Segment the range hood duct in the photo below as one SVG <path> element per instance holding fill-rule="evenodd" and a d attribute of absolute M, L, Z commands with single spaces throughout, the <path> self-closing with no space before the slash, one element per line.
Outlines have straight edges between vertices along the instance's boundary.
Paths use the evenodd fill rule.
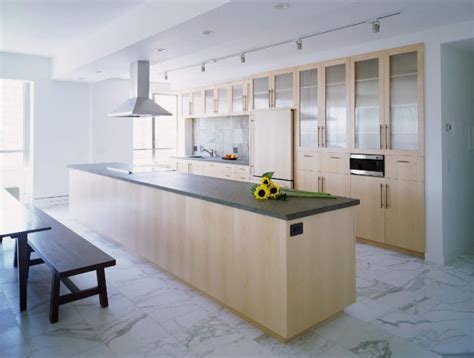
<path fill-rule="evenodd" d="M 160 106 L 154 101 L 149 98 L 149 73 L 150 65 L 149 61 L 139 61 L 131 64 L 130 69 L 132 88 L 132 98 L 123 103 L 110 113 L 107 115 L 110 117 L 117 117 L 134 118 L 141 117 L 164 116 L 170 116 L 172 114 Z"/>

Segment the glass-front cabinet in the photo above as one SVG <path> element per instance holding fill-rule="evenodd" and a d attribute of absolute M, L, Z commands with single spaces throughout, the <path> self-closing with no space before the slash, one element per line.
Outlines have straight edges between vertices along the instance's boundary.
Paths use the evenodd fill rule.
<path fill-rule="evenodd" d="M 181 113 L 184 118 L 191 116 L 192 112 L 191 105 L 192 107 L 192 93 L 183 93 L 181 97 L 182 101 L 181 102 L 182 107 L 181 108 Z"/>
<path fill-rule="evenodd" d="M 422 103 L 422 97 L 419 90 L 422 80 L 419 70 L 419 64 L 422 64 L 420 51 L 415 49 L 411 51 L 400 53 L 396 51 L 386 54 L 386 59 L 387 63 L 385 77 L 388 84 L 387 88 L 385 108 L 386 123 L 387 149 L 406 151 L 418 151 L 421 145 L 420 141 L 421 121 L 419 103 Z"/>
<path fill-rule="evenodd" d="M 352 63 L 353 102 L 354 124 L 354 148 L 364 150 L 384 149 L 384 139 L 383 102 L 382 104 L 383 97 L 381 94 L 383 90 L 383 72 L 382 58 L 379 56 L 373 57 L 362 56 L 353 58 Z"/>
<path fill-rule="evenodd" d="M 294 74 L 292 70 L 291 72 L 275 73 L 273 76 L 273 85 L 271 90 L 272 100 L 272 107 L 278 108 L 282 108 L 293 107 L 294 103 Z"/>
<path fill-rule="evenodd" d="M 319 147 L 320 141 L 320 134 L 318 117 L 319 113 L 318 81 L 319 72 L 319 68 L 315 67 L 298 71 L 299 108 L 298 117 L 299 115 L 298 138 L 299 147 L 306 149 Z"/>
<path fill-rule="evenodd" d="M 324 91 L 325 119 L 325 123 L 321 125 L 321 138 L 322 146 L 330 148 L 347 148 L 347 127 L 348 105 L 348 81 L 347 77 L 348 71 L 347 61 L 328 64 L 325 64 L 324 69 L 325 86 Z"/>
<path fill-rule="evenodd" d="M 204 114 L 204 110 L 203 91 L 201 90 L 197 90 L 192 92 L 192 115 L 198 117 L 198 116 L 202 116 Z"/>
<path fill-rule="evenodd" d="M 231 94 L 231 113 L 238 113 L 248 111 L 248 92 L 249 82 L 240 82 L 231 84 L 230 88 Z"/>
<path fill-rule="evenodd" d="M 214 114 L 216 109 L 215 104 L 214 88 L 209 88 L 204 90 L 204 98 L 205 114 L 207 115 Z"/>
<path fill-rule="evenodd" d="M 216 105 L 215 104 L 216 109 L 215 112 L 220 114 L 229 113 L 229 100 L 228 96 L 229 94 L 228 87 L 226 86 L 220 86 L 222 87 L 217 87 L 215 90 L 215 95 L 216 95 L 215 99 Z"/>
<path fill-rule="evenodd" d="M 262 77 L 257 77 L 252 79 L 252 83 L 253 109 L 266 109 L 271 107 L 270 95 L 271 91 L 270 86 L 270 76 L 264 76 Z"/>
<path fill-rule="evenodd" d="M 252 79 L 253 109 L 280 108 L 294 107 L 294 70 L 284 70 L 255 77 Z"/>

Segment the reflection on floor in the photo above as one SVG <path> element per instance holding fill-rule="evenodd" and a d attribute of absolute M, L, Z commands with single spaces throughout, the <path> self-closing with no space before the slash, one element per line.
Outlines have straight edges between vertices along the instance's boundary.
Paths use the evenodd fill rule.
<path fill-rule="evenodd" d="M 450 266 L 442 267 L 426 264 L 422 260 L 366 245 L 357 245 L 357 281 L 358 299 L 341 317 L 285 345 L 273 339 L 201 295 L 186 287 L 162 271 L 77 223 L 68 214 L 67 207 L 55 207 L 48 212 L 117 259 L 117 266 L 107 270 L 110 308 L 101 309 L 96 296 L 60 307 L 60 321 L 52 326 L 48 320 L 48 309 L 50 274 L 44 264 L 31 269 L 29 284 L 28 312 L 18 313 L 16 271 L 12 268 L 13 242 L 6 238 L 0 248 L 0 355 L 6 357 L 118 357 L 167 356 L 171 357 L 224 356 L 252 357 L 256 356 L 367 357 L 389 357 L 474 356 L 474 253 L 463 255 Z M 84 275 L 75 279 L 80 286 L 94 285 L 95 275 Z"/>

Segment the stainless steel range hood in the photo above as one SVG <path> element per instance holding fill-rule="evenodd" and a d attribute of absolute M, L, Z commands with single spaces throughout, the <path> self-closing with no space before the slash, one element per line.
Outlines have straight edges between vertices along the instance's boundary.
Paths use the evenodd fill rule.
<path fill-rule="evenodd" d="M 148 61 L 139 61 L 131 64 L 130 70 L 132 86 L 132 98 L 123 103 L 110 113 L 107 115 L 110 117 L 126 117 L 130 118 L 158 116 L 168 116 L 173 115 L 149 98 L 149 71 L 150 65 Z"/>

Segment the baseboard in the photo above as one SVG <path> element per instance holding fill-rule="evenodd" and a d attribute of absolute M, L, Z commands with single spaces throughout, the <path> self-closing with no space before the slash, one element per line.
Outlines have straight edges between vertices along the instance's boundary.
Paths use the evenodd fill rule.
<path fill-rule="evenodd" d="M 401 248 L 387 244 L 361 238 L 358 237 L 356 238 L 358 242 L 375 246 L 394 251 L 424 259 L 425 259 L 425 254 L 423 253 L 417 252 L 412 250 Z"/>

